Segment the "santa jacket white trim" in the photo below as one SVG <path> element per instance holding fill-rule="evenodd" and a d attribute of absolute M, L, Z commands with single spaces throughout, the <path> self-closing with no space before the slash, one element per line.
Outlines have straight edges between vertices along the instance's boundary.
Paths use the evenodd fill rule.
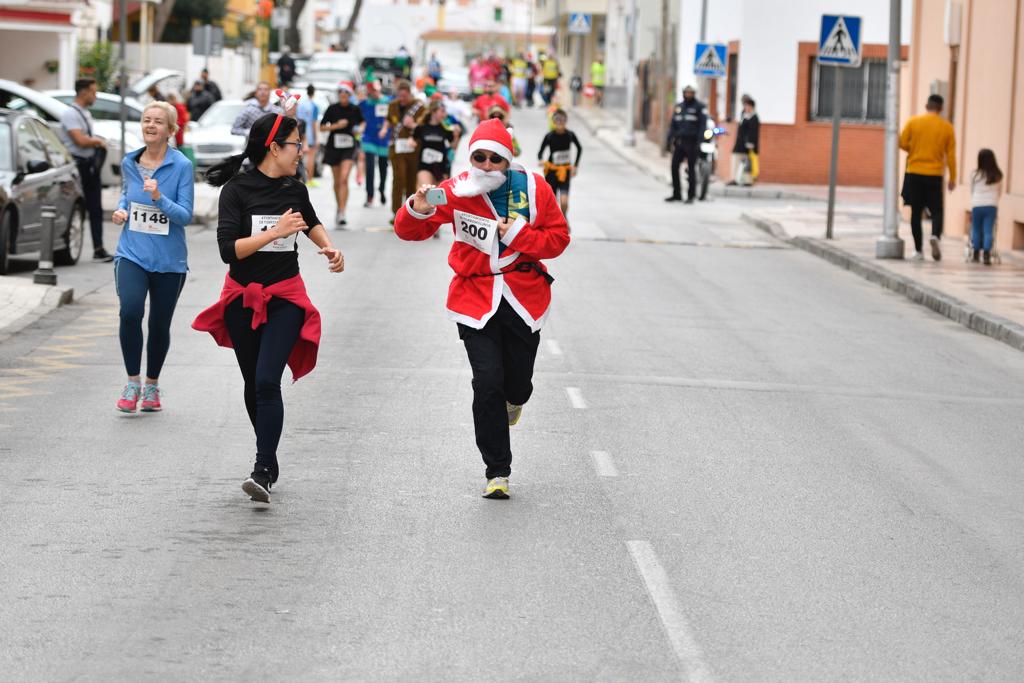
<path fill-rule="evenodd" d="M 529 205 L 529 219 L 520 216 L 500 241 L 507 246 L 499 258 L 499 241 L 491 223 L 501 219 L 486 193 L 470 197 L 456 196 L 452 191 L 452 184 L 468 176 L 467 171 L 438 185 L 445 191 L 448 202 L 425 214 L 413 211 L 411 199 L 398 210 L 394 224 L 395 233 L 403 240 L 421 241 L 431 238 L 438 229 L 449 225 L 456 237 L 447 260 L 455 273 L 450 285 L 446 308 L 449 319 L 480 330 L 495 312 L 503 296 L 533 332 L 541 329 L 549 311 L 551 290 L 547 280 L 535 271 L 513 271 L 518 263 L 536 262 L 546 271 L 540 260 L 558 257 L 571 242 L 566 221 L 551 188 L 543 178 L 516 165 L 511 170 L 526 174 Z M 455 213 L 459 213 L 459 225 L 455 224 Z M 501 270 L 506 271 L 503 275 L 491 276 Z"/>

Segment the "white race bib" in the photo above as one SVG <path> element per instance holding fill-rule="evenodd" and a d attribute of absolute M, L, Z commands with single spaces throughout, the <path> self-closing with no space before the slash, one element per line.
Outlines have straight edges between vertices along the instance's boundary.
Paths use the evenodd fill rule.
<path fill-rule="evenodd" d="M 155 235 L 168 235 L 170 226 L 169 219 L 158 207 L 135 202 L 131 202 L 129 216 L 129 230 L 137 232 Z"/>
<path fill-rule="evenodd" d="M 252 222 L 251 235 L 254 236 L 273 228 L 281 217 L 281 215 L 252 215 Z M 295 233 L 286 237 L 277 239 L 262 247 L 259 251 L 264 252 L 289 252 L 294 250 L 297 234 Z"/>
<path fill-rule="evenodd" d="M 397 138 L 395 141 L 395 150 L 396 154 L 412 153 L 415 150 L 414 142 L 412 138 Z"/>
<path fill-rule="evenodd" d="M 421 159 L 424 164 L 437 164 L 443 162 L 444 158 L 443 153 L 437 150 L 429 148 L 424 148 L 422 154 Z"/>
<path fill-rule="evenodd" d="M 335 149 L 349 149 L 354 147 L 355 141 L 353 136 L 336 132 L 333 137 L 334 145 Z"/>
<path fill-rule="evenodd" d="M 386 118 L 388 111 L 388 104 L 386 103 L 375 104 L 375 116 L 378 118 Z"/>
<path fill-rule="evenodd" d="M 556 165 L 569 165 L 571 162 L 571 150 L 563 150 L 561 151 L 553 151 L 551 157 L 551 162 Z"/>
<path fill-rule="evenodd" d="M 497 233 L 498 220 L 490 219 L 461 211 L 455 210 L 453 214 L 456 241 L 464 242 L 487 254 L 491 254 L 493 242 Z"/>

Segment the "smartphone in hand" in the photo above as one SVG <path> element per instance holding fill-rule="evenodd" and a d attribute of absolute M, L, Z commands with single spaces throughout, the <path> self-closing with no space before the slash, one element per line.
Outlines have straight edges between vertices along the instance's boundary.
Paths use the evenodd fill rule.
<path fill-rule="evenodd" d="M 445 191 L 441 188 L 432 188 L 426 191 L 425 198 L 428 204 L 432 206 L 436 206 L 447 205 L 448 201 Z"/>

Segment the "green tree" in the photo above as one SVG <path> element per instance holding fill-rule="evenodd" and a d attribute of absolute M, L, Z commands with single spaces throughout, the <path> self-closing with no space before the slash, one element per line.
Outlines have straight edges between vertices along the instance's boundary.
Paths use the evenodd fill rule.
<path fill-rule="evenodd" d="M 159 37 L 159 42 L 176 43 L 191 43 L 191 31 L 193 23 L 201 24 L 218 23 L 226 16 L 227 0 L 164 0 L 158 7 L 155 19 L 154 34 Z"/>
<path fill-rule="evenodd" d="M 87 77 L 95 79 L 97 83 L 97 89 L 102 92 L 112 92 L 116 90 L 119 65 L 114 45 L 107 41 L 102 41 L 80 46 L 78 62 L 79 77 Z"/>

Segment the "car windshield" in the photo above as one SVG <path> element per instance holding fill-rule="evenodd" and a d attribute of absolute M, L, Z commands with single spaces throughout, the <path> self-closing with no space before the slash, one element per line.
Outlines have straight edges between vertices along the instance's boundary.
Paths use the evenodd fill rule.
<path fill-rule="evenodd" d="M 336 69 L 318 69 L 306 72 L 303 77 L 303 80 L 313 83 L 331 83 L 336 84 L 342 81 L 355 81 L 355 76 L 352 71 Z"/>
<path fill-rule="evenodd" d="M 0 122 L 0 171 L 9 171 L 13 170 L 12 163 L 12 147 L 10 126 L 5 122 Z"/>
<path fill-rule="evenodd" d="M 202 115 L 198 121 L 199 126 L 232 125 L 237 117 L 244 108 L 245 104 L 240 102 L 236 103 L 227 103 L 217 102 L 209 110 Z"/>

